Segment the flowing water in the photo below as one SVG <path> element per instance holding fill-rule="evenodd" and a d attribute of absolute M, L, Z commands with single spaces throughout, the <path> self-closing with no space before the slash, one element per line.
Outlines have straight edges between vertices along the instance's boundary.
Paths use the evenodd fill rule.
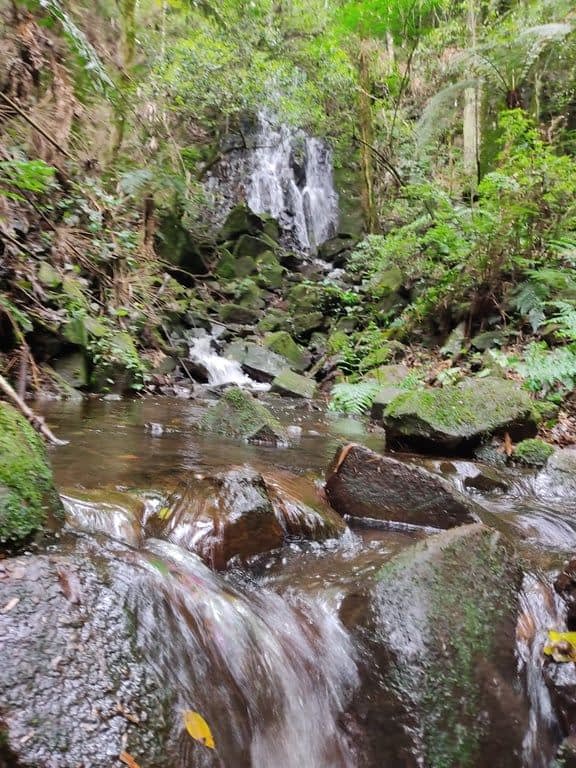
<path fill-rule="evenodd" d="M 238 362 L 219 355 L 213 346 L 215 337 L 206 334 L 195 339 L 189 349 L 189 359 L 202 365 L 206 370 L 208 377 L 208 385 L 219 386 L 227 384 L 233 384 L 247 389 L 265 391 L 269 389 L 268 385 L 256 382 L 244 373 L 241 366 Z"/>
<path fill-rule="evenodd" d="M 257 556 L 247 568 L 234 567 L 224 575 L 212 572 L 198 557 L 169 542 L 144 536 L 146 520 L 163 505 L 179 482 L 194 473 L 208 474 L 247 464 L 259 471 L 288 472 L 303 482 L 318 482 L 338 447 L 349 435 L 377 450 L 382 448 L 381 436 L 364 432 L 357 421 L 331 419 L 325 414 L 269 399 L 279 418 L 300 436 L 296 445 L 275 448 L 247 445 L 203 435 L 194 428 L 209 402 L 179 402 L 167 398 L 122 401 L 91 400 L 80 403 L 45 403 L 40 407 L 52 427 L 70 443 L 51 452 L 57 481 L 62 490 L 73 530 L 90 532 L 71 546 L 85 549 L 86 563 L 108 561 L 108 586 L 132 616 L 136 645 L 162 689 L 170 693 L 166 717 L 175 733 L 167 764 L 158 757 L 149 766 L 234 768 L 425 768 L 419 757 L 407 757 L 401 742 L 407 730 L 374 720 L 370 707 L 383 707 L 382 661 L 371 657 L 361 627 L 371 620 L 365 599 L 381 566 L 427 535 L 399 530 L 350 530 L 339 540 L 292 544 L 270 554 Z M 521 749 L 523 756 L 494 764 L 548 768 L 560 736 L 542 674 L 542 648 L 547 627 L 560 622 L 559 605 L 545 577 L 527 575 L 521 595 L 517 635 L 518 681 L 524 681 L 529 712 Z M 565 522 L 557 484 L 549 490 L 559 511 L 551 538 L 548 518 L 556 521 L 555 510 L 543 502 L 545 479 L 503 472 L 495 474 L 468 462 L 443 462 L 423 461 L 429 470 L 449 478 L 462 491 L 474 494 L 524 534 L 529 519 L 535 570 L 561 561 L 571 541 L 558 548 L 558 534 Z M 182 731 L 182 712 L 199 711 L 211 725 L 217 751 L 201 748 Z M 92 610 L 93 618 L 111 610 L 96 595 Z M 64 753 L 60 754 L 59 768 L 77 765 Z M 386 605 L 378 604 L 379 626 L 385 626 Z M 398 755 L 397 760 L 380 761 L 377 754 Z M 26 647 L 24 639 L 13 636 L 19 650 Z M 39 693 L 38 711 L 47 705 Z M 43 752 L 32 753 L 40 766 Z M 151 433 L 149 423 L 162 427 Z M 22 724 L 22 739 L 29 733 Z"/>

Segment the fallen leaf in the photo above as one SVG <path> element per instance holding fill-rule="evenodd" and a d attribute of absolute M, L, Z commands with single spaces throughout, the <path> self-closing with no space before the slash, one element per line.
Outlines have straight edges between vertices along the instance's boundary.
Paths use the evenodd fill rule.
<path fill-rule="evenodd" d="M 507 456 L 511 456 L 513 452 L 513 445 L 512 440 L 508 432 L 506 432 L 504 436 L 504 446 L 505 452 Z"/>
<path fill-rule="evenodd" d="M 123 460 L 133 461 L 141 459 L 140 458 L 140 456 L 132 454 L 125 454 L 117 456 L 118 459 Z"/>
<path fill-rule="evenodd" d="M 7 603 L 1 611 L 3 613 L 7 613 L 10 611 L 19 603 L 20 599 L 16 597 L 14 597 Z"/>
<path fill-rule="evenodd" d="M 332 474 L 337 474 L 341 466 L 342 465 L 351 449 L 357 447 L 357 444 L 353 443 L 349 443 L 341 449 L 340 453 L 338 456 L 337 461 Z"/>
<path fill-rule="evenodd" d="M 199 713 L 189 710 L 185 710 L 183 714 L 184 722 L 187 731 L 191 737 L 211 749 L 215 749 L 215 744 L 211 730 L 207 723 Z"/>
<path fill-rule="evenodd" d="M 549 643 L 544 647 L 544 654 L 551 656 L 554 661 L 561 663 L 576 662 L 576 632 L 559 632 L 551 629 L 548 633 L 548 639 Z"/>
<path fill-rule="evenodd" d="M 158 511 L 157 515 L 160 520 L 167 520 L 170 516 L 172 512 L 172 510 L 171 509 L 167 507 L 163 507 Z"/>
<path fill-rule="evenodd" d="M 122 751 L 119 756 L 120 761 L 122 762 L 130 768 L 140 768 L 139 764 L 135 760 L 128 752 Z"/>

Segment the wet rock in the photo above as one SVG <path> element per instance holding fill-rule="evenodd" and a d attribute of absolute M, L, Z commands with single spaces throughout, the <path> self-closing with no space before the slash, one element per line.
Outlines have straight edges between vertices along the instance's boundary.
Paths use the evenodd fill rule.
<path fill-rule="evenodd" d="M 486 378 L 443 387 L 409 391 L 398 396 L 386 407 L 383 417 L 383 423 L 390 438 L 399 445 L 419 450 L 442 450 L 446 451 L 471 450 L 488 435 L 508 433 L 514 441 L 534 436 L 537 428 L 532 405 L 528 394 L 515 383 L 507 380 Z"/>
<path fill-rule="evenodd" d="M 52 361 L 52 367 L 61 378 L 71 387 L 77 389 L 83 389 L 89 386 L 89 379 L 88 366 L 85 354 L 81 351 L 77 351 Z"/>
<path fill-rule="evenodd" d="M 210 477 L 197 476 L 191 479 L 168 504 L 170 512 L 158 535 L 200 556 L 208 566 L 222 570 L 230 559 L 237 556 L 242 559 L 281 547 L 284 541 L 284 530 L 277 517 L 262 476 L 246 467 Z"/>
<path fill-rule="evenodd" d="M 284 331 L 278 331 L 278 332 L 267 334 L 264 339 L 264 345 L 269 349 L 287 360 L 291 368 L 297 372 L 301 372 L 307 369 L 310 364 L 310 357 L 292 338 L 288 332 Z"/>
<path fill-rule="evenodd" d="M 108 549 L 83 541 L 75 553 L 20 557 L 8 561 L 6 578 L 2 580 L 2 606 L 10 604 L 14 606 L 9 612 L 0 612 L 0 639 L 3 654 L 11 663 L 0 665 L 0 696 L 6 746 L 17 760 L 13 765 L 41 768 L 76 768 L 83 766 L 106 768 L 117 764 L 119 754 L 125 749 L 141 765 L 153 765 L 157 768 L 172 768 L 179 763 L 171 735 L 173 701 L 164 681 L 154 676 L 135 649 L 133 642 L 133 620 L 125 605 L 130 586 L 146 578 L 146 570 L 130 560 L 134 554 L 116 545 Z"/>
<path fill-rule="evenodd" d="M 296 373 L 288 369 L 284 369 L 280 374 L 275 377 L 272 383 L 271 391 L 285 396 L 309 399 L 314 397 L 316 390 L 316 382 L 312 379 Z"/>
<path fill-rule="evenodd" d="M 38 434 L 23 416 L 10 405 L 0 402 L 0 545 L 16 545 L 44 529 L 56 530 L 63 523 L 63 507 L 55 487 L 44 443 Z"/>
<path fill-rule="evenodd" d="M 381 387 L 374 400 L 371 411 L 371 417 L 378 421 L 382 419 L 385 409 L 394 399 L 394 398 L 402 393 L 400 386 L 409 374 L 409 370 L 404 364 L 381 366 L 377 372 L 377 380 Z"/>
<path fill-rule="evenodd" d="M 258 214 L 254 212 L 245 204 L 241 204 L 234 207 L 230 212 L 220 231 L 219 236 L 222 241 L 233 240 L 244 234 L 253 235 L 257 235 L 263 231 L 267 236 L 277 241 L 279 237 L 279 232 L 278 223 L 270 216 L 263 214 Z"/>
<path fill-rule="evenodd" d="M 417 466 L 400 461 L 387 455 L 380 455 L 360 445 L 348 444 L 339 451 L 328 471 L 325 489 L 327 498 L 333 508 L 342 515 L 359 518 L 446 529 L 479 521 L 481 511 L 473 501 L 463 496 L 446 481 Z"/>
<path fill-rule="evenodd" d="M 285 278 L 286 270 L 280 263 L 278 259 L 272 251 L 266 251 L 258 257 L 257 262 L 258 273 L 255 278 L 258 284 L 262 287 L 272 289 L 277 289 L 282 287 Z"/>
<path fill-rule="evenodd" d="M 388 562 L 376 575 L 376 583 L 362 595 L 346 599 L 341 615 L 364 648 L 359 657 L 371 660 L 362 663 L 362 682 L 350 714 L 361 726 L 365 736 L 361 741 L 362 765 L 423 765 L 434 768 L 520 768 L 523 764 L 523 743 L 528 723 L 529 707 L 518 678 L 515 639 L 520 569 L 501 535 L 481 525 L 471 525 L 443 532 L 407 549 Z"/>
<path fill-rule="evenodd" d="M 295 314 L 292 318 L 291 324 L 294 334 L 297 338 L 304 339 L 308 338 L 313 332 L 321 330 L 325 324 L 325 318 L 323 313 L 319 311 L 314 312 L 306 312 Z"/>
<path fill-rule="evenodd" d="M 236 341 L 227 346 L 224 351 L 225 357 L 239 362 L 242 366 L 244 372 L 257 381 L 264 382 L 270 382 L 282 371 L 286 368 L 286 359 L 267 348 L 253 342 L 245 341 Z"/>
<path fill-rule="evenodd" d="M 554 452 L 554 447 L 540 439 L 526 439 L 517 444 L 514 449 L 513 458 L 515 462 L 529 466 L 544 466 L 550 457 Z"/>
<path fill-rule="evenodd" d="M 207 412 L 202 422 L 202 428 L 207 431 L 228 437 L 255 443 L 284 444 L 288 442 L 286 433 L 280 423 L 275 419 L 267 408 L 260 403 L 248 392 L 234 386 L 226 391 L 218 403 Z"/>
<path fill-rule="evenodd" d="M 271 250 L 275 249 L 277 244 L 272 240 L 263 234 L 257 237 L 245 234 L 238 239 L 234 248 L 234 254 L 237 258 L 248 257 L 252 259 L 256 259 L 263 254 Z"/>
<path fill-rule="evenodd" d="M 91 533 L 103 533 L 112 538 L 133 546 L 140 544 L 142 540 L 142 524 L 144 513 L 144 504 L 142 500 L 128 494 L 108 489 L 101 489 L 83 490 L 76 489 L 64 493 L 62 498 L 66 512 L 66 521 L 69 526 L 75 529 Z"/>
<path fill-rule="evenodd" d="M 333 511 L 322 497 L 313 482 L 302 477 L 278 471 L 273 474 L 264 474 L 264 480 L 270 498 L 276 513 L 288 536 L 298 539 L 320 541 L 339 536 L 345 531 L 346 527 L 341 517 Z"/>
<path fill-rule="evenodd" d="M 324 261 L 331 262 L 338 266 L 343 266 L 346 260 L 348 254 L 356 244 L 356 238 L 350 235 L 344 233 L 338 235 L 323 243 L 318 249 L 318 257 Z"/>

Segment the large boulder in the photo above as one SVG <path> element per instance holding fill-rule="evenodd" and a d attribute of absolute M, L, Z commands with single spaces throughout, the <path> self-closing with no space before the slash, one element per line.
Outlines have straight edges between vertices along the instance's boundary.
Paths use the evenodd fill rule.
<path fill-rule="evenodd" d="M 237 387 L 232 387 L 225 392 L 217 404 L 206 413 L 201 425 L 204 430 L 233 439 L 238 439 L 253 443 L 267 443 L 276 445 L 289 443 L 286 431 L 265 406 L 260 403 L 248 392 Z"/>
<path fill-rule="evenodd" d="M 385 564 L 362 592 L 346 599 L 341 608 L 342 618 L 364 647 L 360 650 L 362 682 L 349 715 L 363 731 L 361 764 L 437 768 L 520 768 L 523 764 L 523 742 L 527 731 L 529 706 L 518 677 L 515 638 L 520 572 L 513 555 L 500 534 L 481 525 L 471 525 L 443 532 L 408 548 Z"/>
<path fill-rule="evenodd" d="M 254 212 L 245 204 L 239 204 L 232 209 L 228 215 L 221 229 L 219 239 L 222 241 L 228 241 L 236 239 L 245 234 L 252 235 L 256 235 L 263 233 L 277 242 L 279 235 L 279 230 L 278 223 L 271 217 L 265 214 L 258 214 Z"/>
<path fill-rule="evenodd" d="M 339 450 L 327 474 L 325 490 L 328 501 L 337 512 L 350 517 L 445 529 L 479 521 L 481 511 L 473 501 L 462 495 L 446 481 L 413 464 L 401 461 L 386 455 L 380 455 L 365 447 L 351 443 Z"/>
<path fill-rule="evenodd" d="M 267 334 L 264 339 L 264 345 L 269 349 L 287 360 L 291 368 L 297 372 L 303 372 L 309 367 L 311 360 L 310 355 L 295 342 L 288 332 L 284 331 L 278 331 L 276 332 Z"/>
<path fill-rule="evenodd" d="M 277 517 L 261 475 L 249 469 L 239 469 L 209 477 L 197 476 L 190 479 L 171 501 L 161 518 L 164 522 L 155 534 L 197 554 L 211 567 L 223 570 L 230 559 L 237 556 L 242 559 L 281 547 L 284 541 L 284 530 Z"/>
<path fill-rule="evenodd" d="M 282 371 L 286 368 L 287 362 L 285 358 L 268 348 L 252 342 L 244 341 L 235 341 L 228 345 L 224 351 L 224 356 L 240 363 L 245 373 L 246 373 L 258 382 L 270 382 Z"/>
<path fill-rule="evenodd" d="M 463 384 L 409 391 L 398 395 L 384 410 L 383 423 L 392 442 L 398 445 L 415 449 L 451 451 L 471 449 L 490 435 L 508 432 L 514 441 L 534 436 L 537 430 L 534 412 L 529 395 L 515 382 L 493 378 L 468 380 Z"/>
<path fill-rule="evenodd" d="M 37 433 L 21 414 L 8 404 L 0 402 L 0 545 L 17 545 L 43 529 L 55 530 L 63 522 L 63 507 L 54 485 L 53 477 L 44 443 Z"/>
<path fill-rule="evenodd" d="M 272 392 L 291 397 L 308 399 L 312 399 L 316 392 L 316 382 L 312 379 L 296 373 L 286 368 L 273 379 L 271 390 Z"/>
<path fill-rule="evenodd" d="M 405 380 L 409 373 L 409 369 L 403 364 L 392 364 L 390 365 L 382 366 L 373 372 L 381 388 L 376 395 L 373 402 L 371 410 L 371 417 L 376 420 L 381 420 L 384 414 L 386 408 L 398 395 L 402 394 L 401 384 Z"/>

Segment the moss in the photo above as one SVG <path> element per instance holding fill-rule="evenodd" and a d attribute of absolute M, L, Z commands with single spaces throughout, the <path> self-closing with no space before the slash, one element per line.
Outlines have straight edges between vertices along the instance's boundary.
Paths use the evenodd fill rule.
<path fill-rule="evenodd" d="M 309 361 L 307 356 L 303 349 L 294 341 L 288 332 L 284 331 L 277 332 L 268 334 L 264 339 L 264 345 L 269 349 L 287 359 L 295 370 L 300 371 L 305 370 L 308 365 Z"/>
<path fill-rule="evenodd" d="M 527 439 L 520 442 L 515 448 L 513 456 L 514 461 L 531 466 L 544 466 L 555 450 L 551 445 L 540 439 Z"/>
<path fill-rule="evenodd" d="M 384 413 L 384 424 L 397 434 L 433 439 L 439 436 L 454 437 L 463 440 L 493 433 L 499 429 L 511 427 L 515 423 L 522 424 L 530 431 L 534 429 L 535 419 L 529 395 L 512 382 L 498 379 L 480 379 L 468 382 L 460 386 L 447 386 L 442 388 L 408 391 L 395 398 Z"/>
<path fill-rule="evenodd" d="M 43 528 L 50 518 L 62 516 L 62 506 L 53 484 L 52 473 L 48 463 L 45 447 L 40 437 L 26 420 L 12 407 L 4 403 L 0 403 L 0 543 L 12 543 L 21 541 Z"/>
<path fill-rule="evenodd" d="M 287 442 L 287 436 L 280 423 L 275 419 L 267 408 L 260 403 L 248 392 L 237 387 L 233 387 L 226 391 L 219 402 L 205 416 L 201 425 L 202 429 L 231 438 L 253 441 L 257 441 L 261 439 L 266 442 Z"/>

